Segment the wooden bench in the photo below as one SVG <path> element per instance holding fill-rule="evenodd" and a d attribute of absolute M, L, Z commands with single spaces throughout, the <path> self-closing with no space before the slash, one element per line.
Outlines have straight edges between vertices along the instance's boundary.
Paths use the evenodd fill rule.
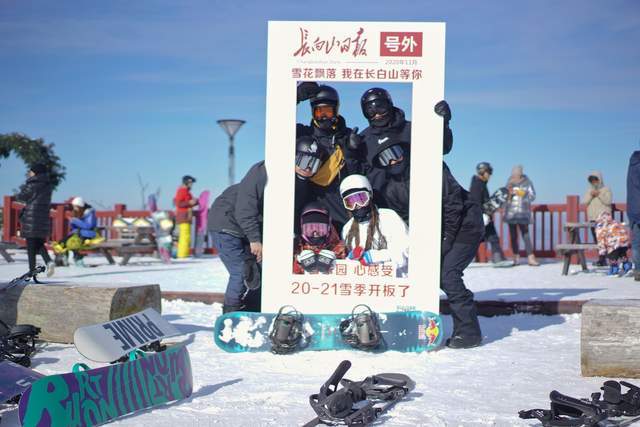
<path fill-rule="evenodd" d="M 12 256 L 7 252 L 7 249 L 13 249 L 18 248 L 16 244 L 12 242 L 0 242 L 0 256 L 1 256 L 9 263 L 14 262 L 14 260 Z"/>
<path fill-rule="evenodd" d="M 597 250 L 597 244 L 573 243 L 568 243 L 566 244 L 558 244 L 555 249 L 557 253 L 563 256 L 564 261 L 562 275 L 567 275 L 571 263 L 571 259 L 574 254 L 577 255 L 581 265 L 583 271 L 589 271 L 586 263 L 585 250 Z"/>
<path fill-rule="evenodd" d="M 582 306 L 581 333 L 581 370 L 583 376 L 597 376 L 613 378 L 640 378 L 640 336 L 638 332 L 640 328 L 640 300 L 635 299 L 623 300 L 601 300 L 590 300 Z"/>
<path fill-rule="evenodd" d="M 110 227 L 112 234 L 116 234 L 120 237 L 107 240 L 96 245 L 92 248 L 86 250 L 89 251 L 97 251 L 104 255 L 111 266 L 116 264 L 112 254 L 113 251 L 117 256 L 123 257 L 119 265 L 127 265 L 133 255 L 151 254 L 155 253 L 157 249 L 152 227 Z M 102 236 L 106 235 L 106 229 L 101 231 Z"/>

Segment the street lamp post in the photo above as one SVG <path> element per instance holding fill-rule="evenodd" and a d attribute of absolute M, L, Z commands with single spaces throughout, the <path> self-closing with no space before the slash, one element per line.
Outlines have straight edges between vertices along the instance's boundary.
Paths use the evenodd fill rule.
<path fill-rule="evenodd" d="M 229 169 L 228 173 L 229 177 L 229 185 L 233 185 L 235 180 L 234 177 L 235 173 L 234 168 L 235 170 L 234 136 L 245 122 L 244 120 L 234 119 L 222 119 L 217 121 L 217 122 L 223 129 L 227 134 L 229 138 Z"/>

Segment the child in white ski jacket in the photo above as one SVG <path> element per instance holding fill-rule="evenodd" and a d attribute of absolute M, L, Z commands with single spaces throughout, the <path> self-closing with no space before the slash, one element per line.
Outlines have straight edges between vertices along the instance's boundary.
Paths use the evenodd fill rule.
<path fill-rule="evenodd" d="M 342 230 L 342 237 L 349 252 L 347 258 L 359 261 L 362 265 L 377 264 L 392 264 L 396 269 L 396 277 L 406 277 L 408 264 L 409 240 L 409 233 L 407 225 L 397 213 L 391 209 L 377 208 L 373 203 L 373 194 L 371 185 L 367 178 L 361 175 L 350 175 L 341 182 L 340 191 L 345 208 L 351 213 L 351 217 Z"/>

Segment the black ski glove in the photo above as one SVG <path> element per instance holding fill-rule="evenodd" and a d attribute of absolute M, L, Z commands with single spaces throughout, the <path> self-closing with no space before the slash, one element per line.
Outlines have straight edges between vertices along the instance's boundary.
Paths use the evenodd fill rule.
<path fill-rule="evenodd" d="M 317 256 L 317 268 L 320 273 L 329 273 L 336 259 L 336 256 L 334 252 L 326 249 L 322 249 Z"/>
<path fill-rule="evenodd" d="M 319 89 L 319 85 L 315 82 L 301 82 L 297 87 L 297 103 L 307 100 L 311 98 L 317 94 Z"/>
<path fill-rule="evenodd" d="M 361 147 L 362 143 L 362 138 L 358 133 L 358 127 L 354 127 L 351 132 L 349 138 L 348 148 L 351 150 L 357 150 Z"/>
<path fill-rule="evenodd" d="M 435 113 L 440 116 L 443 117 L 445 122 L 449 122 L 450 121 L 452 116 L 450 108 L 448 104 L 445 100 L 442 100 L 435 105 L 434 108 Z"/>
<path fill-rule="evenodd" d="M 315 272 L 318 266 L 316 254 L 311 250 L 306 249 L 302 251 L 297 257 L 297 260 L 304 270 L 308 272 Z"/>

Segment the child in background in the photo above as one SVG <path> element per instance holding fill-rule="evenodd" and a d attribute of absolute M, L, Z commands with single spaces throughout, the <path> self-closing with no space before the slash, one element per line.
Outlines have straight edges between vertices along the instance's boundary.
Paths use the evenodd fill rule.
<path fill-rule="evenodd" d="M 627 253 L 630 245 L 629 234 L 625 227 L 619 222 L 613 219 L 611 213 L 604 211 L 598 217 L 596 223 L 596 233 L 599 255 L 607 257 L 610 267 L 608 275 L 624 275 L 632 269 L 632 264 L 628 259 Z"/>

